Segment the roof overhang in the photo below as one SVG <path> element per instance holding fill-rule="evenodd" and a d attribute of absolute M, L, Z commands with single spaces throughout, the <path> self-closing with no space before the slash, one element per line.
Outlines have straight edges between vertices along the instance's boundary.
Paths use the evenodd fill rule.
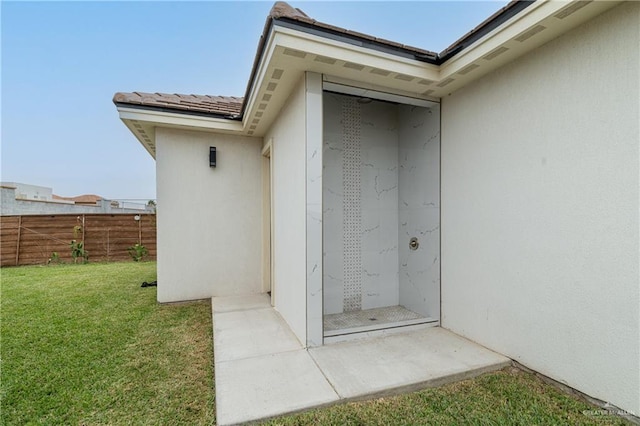
<path fill-rule="evenodd" d="M 448 57 L 445 62 L 438 64 L 395 53 L 391 50 L 375 49 L 365 43 L 361 45 L 288 20 L 273 19 L 260 49 L 244 102 L 244 110 L 239 120 L 234 120 L 182 112 L 159 111 L 132 105 L 117 105 L 120 117 L 155 159 L 155 127 L 176 128 L 260 137 L 266 133 L 296 85 L 307 71 L 322 74 L 325 81 L 423 100 L 437 101 L 497 68 L 523 55 L 615 6 L 619 1 L 539 1 L 531 4 L 484 34 L 467 47 Z"/>
<path fill-rule="evenodd" d="M 155 134 L 156 127 L 175 128 L 180 129 L 206 131 L 212 131 L 218 133 L 239 134 L 243 133 L 243 126 L 241 121 L 210 117 L 203 115 L 188 114 L 182 113 L 161 111 L 142 107 L 135 107 L 131 105 L 116 105 L 121 119 L 124 123 L 142 144 L 147 151 L 155 158 L 156 145 Z"/>

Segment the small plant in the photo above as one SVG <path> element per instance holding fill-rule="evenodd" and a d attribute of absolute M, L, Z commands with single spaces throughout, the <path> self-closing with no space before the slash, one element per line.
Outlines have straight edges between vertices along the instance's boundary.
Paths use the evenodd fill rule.
<path fill-rule="evenodd" d="M 130 255 L 135 262 L 139 262 L 140 261 L 147 255 L 148 255 L 148 251 L 146 247 L 145 246 L 138 243 L 134 245 L 129 247 L 128 251 Z"/>
<path fill-rule="evenodd" d="M 82 241 L 72 240 L 70 245 L 71 249 L 71 255 L 73 259 L 75 265 L 78 261 L 78 259 L 82 259 L 83 263 L 88 263 L 88 259 L 89 257 L 88 253 L 84 248 L 84 244 Z"/>
<path fill-rule="evenodd" d="M 47 264 L 61 264 L 65 262 L 60 258 L 59 253 L 54 251 L 54 252 L 51 253 L 51 255 L 47 261 Z"/>
<path fill-rule="evenodd" d="M 82 230 L 82 226 L 76 225 L 73 230 L 74 238 L 70 244 L 71 251 L 71 255 L 75 265 L 78 261 L 78 259 L 82 259 L 84 263 L 88 263 L 89 254 L 84 247 L 84 241 L 77 241 L 77 239 L 80 234 Z"/>

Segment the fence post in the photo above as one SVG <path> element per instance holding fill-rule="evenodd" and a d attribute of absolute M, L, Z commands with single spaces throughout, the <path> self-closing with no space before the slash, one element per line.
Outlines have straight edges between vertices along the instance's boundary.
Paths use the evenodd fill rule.
<path fill-rule="evenodd" d="M 16 256 L 15 265 L 18 266 L 19 264 L 19 253 L 20 249 L 21 229 L 21 220 L 22 216 L 18 216 L 18 221 L 19 219 L 18 226 L 17 244 L 16 251 Z"/>

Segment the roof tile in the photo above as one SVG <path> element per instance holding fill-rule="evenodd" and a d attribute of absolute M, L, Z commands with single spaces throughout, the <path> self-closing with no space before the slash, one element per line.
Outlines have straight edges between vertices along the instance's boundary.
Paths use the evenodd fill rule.
<path fill-rule="evenodd" d="M 113 102 L 117 103 L 137 105 L 152 107 L 173 109 L 187 111 L 191 111 L 222 115 L 238 115 L 241 109 L 243 98 L 239 97 L 195 95 L 135 92 L 129 93 L 119 92 L 114 95 Z"/>

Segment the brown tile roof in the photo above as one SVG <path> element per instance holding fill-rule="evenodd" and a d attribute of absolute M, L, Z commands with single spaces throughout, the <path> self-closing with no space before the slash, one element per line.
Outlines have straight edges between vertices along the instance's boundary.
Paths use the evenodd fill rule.
<path fill-rule="evenodd" d="M 436 58 L 438 53 L 380 38 L 324 23 L 311 18 L 298 8 L 294 8 L 285 2 L 279 1 L 274 4 L 269 15 L 270 19 L 287 19 L 310 25 L 314 27 L 330 31 L 331 32 L 354 37 L 362 40 L 366 40 L 389 46 L 389 47 L 407 50 L 421 56 L 425 55 L 431 57 Z"/>
<path fill-rule="evenodd" d="M 130 104 L 151 107 L 196 112 L 229 116 L 235 116 L 239 114 L 242 106 L 243 98 L 239 97 L 214 96 L 204 95 L 195 95 L 152 93 L 137 92 L 129 93 L 118 92 L 114 95 L 113 102 L 117 104 Z"/>

